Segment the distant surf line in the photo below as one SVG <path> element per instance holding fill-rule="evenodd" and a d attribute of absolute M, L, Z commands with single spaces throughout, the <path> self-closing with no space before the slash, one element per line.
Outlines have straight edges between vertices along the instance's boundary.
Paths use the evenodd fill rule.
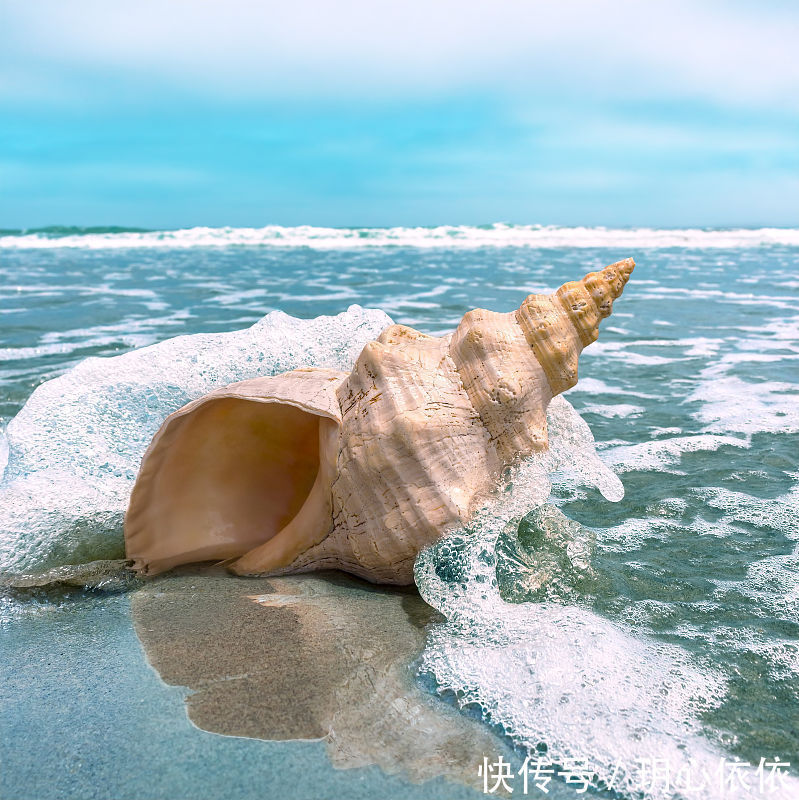
<path fill-rule="evenodd" d="M 564 248 L 638 248 L 733 249 L 775 245 L 799 246 L 799 228 L 641 228 L 572 227 L 497 223 L 483 226 L 440 226 L 432 227 L 342 228 L 307 226 L 221 227 L 197 227 L 169 230 L 147 230 L 118 228 L 70 228 L 57 226 L 33 230 L 0 231 L 0 249 L 50 249 L 59 248 L 112 249 L 155 248 L 176 249 L 239 246 L 290 248 L 304 247 L 323 250 L 390 247 L 468 249 L 489 247 Z"/>

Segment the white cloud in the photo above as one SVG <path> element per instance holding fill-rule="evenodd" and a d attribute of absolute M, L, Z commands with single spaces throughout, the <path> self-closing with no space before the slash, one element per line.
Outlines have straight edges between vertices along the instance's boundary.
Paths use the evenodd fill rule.
<path fill-rule="evenodd" d="M 59 68 L 92 70 L 139 79 L 169 81 L 204 91 L 213 90 L 245 96 L 325 94 L 400 92 L 425 93 L 481 87 L 508 93 L 556 94 L 566 86 L 573 94 L 641 97 L 660 94 L 716 99 L 724 102 L 799 107 L 799 60 L 795 57 L 799 31 L 799 12 L 762 6 L 706 2 L 635 0 L 494 0 L 391 0 L 292 0 L 282 3 L 241 0 L 139 0 L 135 3 L 88 0 L 43 0 L 6 4 L 0 51 L 5 50 L 6 65 L 31 81 Z"/>

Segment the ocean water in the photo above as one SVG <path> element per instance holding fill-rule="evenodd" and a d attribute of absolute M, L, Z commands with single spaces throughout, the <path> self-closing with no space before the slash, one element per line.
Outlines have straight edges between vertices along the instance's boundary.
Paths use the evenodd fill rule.
<path fill-rule="evenodd" d="M 452 329 L 470 307 L 510 311 L 530 292 L 548 291 L 618 259 L 633 255 L 637 267 L 599 337 L 580 357 L 580 383 L 550 410 L 554 454 L 548 463 L 529 463 L 471 526 L 421 554 L 416 579 L 424 598 L 447 618 L 431 628 L 416 673 L 425 689 L 481 718 L 525 753 L 554 765 L 558 787 L 577 793 L 567 767 L 586 769 L 599 797 L 607 786 L 628 797 L 799 797 L 799 305 L 799 230 L 623 230 L 490 226 L 482 228 L 339 230 L 305 228 L 209 229 L 169 232 L 51 230 L 0 234 L 0 418 L 7 431 L 0 441 L 0 466 L 8 459 L 0 489 L 0 569 L 22 571 L 121 555 L 121 515 L 140 454 L 165 414 L 218 384 L 311 362 L 345 367 L 390 318 L 436 335 Z M 16 611 L 8 619 L 24 643 L 24 625 Z M 775 775 L 769 764 L 790 764 Z"/>

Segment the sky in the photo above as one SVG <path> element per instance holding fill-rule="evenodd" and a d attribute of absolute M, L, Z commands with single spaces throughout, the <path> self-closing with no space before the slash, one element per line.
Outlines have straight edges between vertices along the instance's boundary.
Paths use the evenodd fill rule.
<path fill-rule="evenodd" d="M 512 223 L 662 227 L 799 225 L 799 4 L 790 0 L 708 2 L 704 0 L 492 0 L 337 0 L 261 0 L 136 0 L 0 0 L 0 230 L 54 225 L 147 227 L 300 225 L 365 226 Z"/>

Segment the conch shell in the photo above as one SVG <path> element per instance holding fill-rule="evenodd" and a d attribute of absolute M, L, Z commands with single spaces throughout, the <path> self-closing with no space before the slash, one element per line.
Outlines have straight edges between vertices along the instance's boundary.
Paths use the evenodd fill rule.
<path fill-rule="evenodd" d="M 464 524 L 499 483 L 505 467 L 547 446 L 546 410 L 551 398 L 576 384 L 579 353 L 597 338 L 599 321 L 609 315 L 635 264 L 628 258 L 563 286 L 551 295 L 529 295 L 518 310 L 506 314 L 479 309 L 468 312 L 452 334 L 436 338 L 402 325 L 391 325 L 363 349 L 350 374 L 323 368 L 305 368 L 274 376 L 244 381 L 212 392 L 169 416 L 145 453 L 125 520 L 126 552 L 141 572 L 155 574 L 182 563 L 226 559 L 235 574 L 283 574 L 339 568 L 377 583 L 411 584 L 416 554 L 448 530 Z"/>

